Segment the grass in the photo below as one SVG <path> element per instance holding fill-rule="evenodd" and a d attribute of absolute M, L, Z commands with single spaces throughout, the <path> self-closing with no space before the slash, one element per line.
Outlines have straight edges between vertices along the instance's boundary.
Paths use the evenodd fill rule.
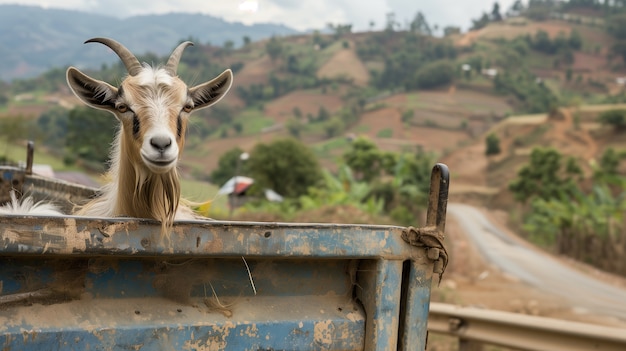
<path fill-rule="evenodd" d="M 385 128 L 377 132 L 376 136 L 380 138 L 391 138 L 393 135 L 393 130 L 389 128 Z"/>
<path fill-rule="evenodd" d="M 350 143 L 347 138 L 343 137 L 335 137 L 337 138 L 330 139 L 314 145 L 313 144 L 312 149 L 316 155 L 320 158 L 326 158 L 331 157 L 332 152 L 344 149 L 348 147 Z"/>
<path fill-rule="evenodd" d="M 190 200 L 195 201 L 205 201 L 214 198 L 218 190 L 219 190 L 217 186 L 208 182 L 189 179 L 181 179 L 181 188 L 182 196 Z"/>
<path fill-rule="evenodd" d="M 193 202 L 200 203 L 208 201 L 210 202 L 207 213 L 202 214 L 210 217 L 214 217 L 216 213 L 224 213 L 228 211 L 228 196 L 217 195 L 219 187 L 213 184 L 203 181 L 188 179 L 181 179 L 181 194 L 183 198 Z"/>
<path fill-rule="evenodd" d="M 429 107 L 428 103 L 422 100 L 418 93 L 410 93 L 406 95 L 406 103 L 405 107 L 419 110 L 420 109 L 424 109 Z"/>
<path fill-rule="evenodd" d="M 242 135 L 248 135 L 259 134 L 265 128 L 274 125 L 274 120 L 264 115 L 262 111 L 260 111 L 256 108 L 250 108 L 245 110 L 240 114 L 238 115 L 237 120 L 243 124 L 243 128 Z"/>
<path fill-rule="evenodd" d="M 304 124 L 305 128 L 305 131 L 310 135 L 323 135 L 325 132 L 325 123 L 323 122 L 309 122 L 311 123 Z"/>
<path fill-rule="evenodd" d="M 355 133 L 365 133 L 369 131 L 370 130 L 370 126 L 369 125 L 361 124 L 362 125 L 358 125 L 354 130 Z"/>
<path fill-rule="evenodd" d="M 62 158 L 52 155 L 37 147 L 35 143 L 34 163 L 39 164 L 46 164 L 51 166 L 56 171 L 74 171 L 81 170 L 80 168 L 74 165 L 67 165 L 63 162 Z M 26 146 L 22 143 L 16 143 L 8 144 L 5 137 L 0 136 L 0 153 L 8 158 L 17 162 L 26 161 Z"/>

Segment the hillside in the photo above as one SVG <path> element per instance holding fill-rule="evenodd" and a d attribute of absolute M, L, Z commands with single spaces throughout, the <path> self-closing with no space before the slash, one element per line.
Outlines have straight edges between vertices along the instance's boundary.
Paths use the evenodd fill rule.
<path fill-rule="evenodd" d="M 609 55 L 616 40 L 601 26 L 588 24 L 578 19 L 557 19 L 534 21 L 522 16 L 494 22 L 474 31 L 437 38 L 409 30 L 352 33 L 344 27 L 337 27 L 334 33 L 286 36 L 250 42 L 238 48 L 201 44 L 188 49 L 183 56 L 179 73 L 186 81 L 197 83 L 210 78 L 229 66 L 235 71 L 235 80 L 229 95 L 214 108 L 194 115 L 183 163 L 183 170 L 187 176 L 206 179 L 217 165 L 219 157 L 236 146 L 249 151 L 255 144 L 293 135 L 311 146 L 325 167 L 334 171 L 343 153 L 350 147 L 349 140 L 362 135 L 372 139 L 383 151 L 414 152 L 417 148 L 430 152 L 445 160 L 473 186 L 489 187 L 486 176 L 488 160 L 483 156 L 485 133 L 503 120 L 512 121 L 511 116 L 530 113 L 544 113 L 557 106 L 590 104 L 625 100 L 617 78 L 626 76 L 626 68 L 619 57 Z M 62 71 L 56 70 L 34 79 L 0 87 L 10 96 L 4 106 L 0 105 L 0 115 L 11 116 L 19 115 L 36 117 L 56 106 L 71 108 L 80 104 L 66 89 Z M 124 72 L 118 64 L 89 71 L 94 77 L 112 82 L 118 81 Z M 134 52 L 141 53 L 146 44 L 159 47 L 159 43 L 152 41 L 137 42 L 124 36 L 124 44 Z M 114 60 L 115 56 L 102 47 L 78 44 L 81 51 L 99 51 L 99 57 Z M 520 126 L 513 134 L 525 133 L 527 126 Z M 168 52 L 177 39 L 165 45 Z"/>
<path fill-rule="evenodd" d="M 70 66 L 98 68 L 101 64 L 116 62 L 115 57 L 104 56 L 100 48 L 81 44 L 88 38 L 97 37 L 123 38 L 123 42 L 138 53 L 152 52 L 158 55 L 165 55 L 181 39 L 190 37 L 202 43 L 212 43 L 219 46 L 230 40 L 239 47 L 245 35 L 254 41 L 276 35 L 288 35 L 297 33 L 292 29 L 278 24 L 259 24 L 250 26 L 239 23 L 227 22 L 219 18 L 200 14 L 175 14 L 138 16 L 122 19 L 74 11 L 15 5 L 0 5 L 0 57 L 0 80 L 8 81 L 15 78 L 25 78 L 32 77 L 52 68 Z"/>
<path fill-rule="evenodd" d="M 605 271 L 626 276 L 626 125 L 626 12 L 611 14 L 611 10 L 575 11 L 540 11 L 486 23 L 471 31 L 438 37 L 407 28 L 355 33 L 346 27 L 335 27 L 334 32 L 272 36 L 231 47 L 218 40 L 211 45 L 202 40 L 184 52 L 178 72 L 189 85 L 200 84 L 231 67 L 235 80 L 229 93 L 220 103 L 192 115 L 179 171 L 186 182 L 184 194 L 209 206 L 201 211 L 212 218 L 258 221 L 337 222 L 420 225 L 427 192 L 422 189 L 433 161 L 447 163 L 451 172 L 450 202 L 477 205 L 495 225 L 480 223 L 483 230 L 495 234 L 498 227 L 528 240 L 570 264 L 592 271 L 586 264 L 594 265 L 593 275 L 614 281 Z M 0 84 L 0 157 L 20 158 L 24 139 L 37 139 L 37 162 L 52 164 L 55 169 L 101 171 L 107 155 L 92 145 L 109 146 L 114 117 L 84 107 L 67 89 L 63 67 L 29 79 Z M 563 301 L 531 289 L 527 284 L 497 270 L 467 239 L 464 225 L 449 212 L 446 233 L 451 262 L 441 287 L 433 296 L 434 300 L 589 321 L 593 316 L 562 305 Z M 239 162 L 242 150 L 251 154 L 256 145 L 287 137 L 295 138 L 310 147 L 321 164 L 330 174 L 322 186 L 311 186 L 306 195 L 294 196 L 279 204 L 252 200 L 250 206 L 231 212 L 226 197 L 217 195 L 216 169 L 225 169 L 226 180 L 236 173 L 250 175 L 244 169 L 255 157 Z M 549 148 L 561 157 L 556 176 L 568 176 L 565 162 L 573 160 L 581 171 L 563 192 L 546 200 L 538 196 L 519 201 L 509 187 L 538 148 Z M 348 168 L 344 155 L 355 148 L 361 135 L 395 158 L 394 172 L 381 171 L 378 178 L 365 180 Z M 161 62 L 168 58 L 144 53 L 159 45 L 167 54 L 181 38 L 164 37 L 158 42 L 117 36 L 120 41 L 147 62 Z M 117 85 L 126 72 L 118 63 L 85 70 L 91 76 Z M 102 46 L 79 44 L 90 35 L 77 35 L 77 52 L 92 52 L 100 59 L 116 63 L 117 57 Z M 607 150 L 614 150 L 613 173 L 603 179 L 596 176 Z M 599 116 L 611 110 L 623 110 L 621 127 L 599 123 Z M 494 155 L 486 155 L 488 136 L 496 136 L 500 151 Z M 614 17 L 625 25 L 622 39 L 609 30 Z M 553 179 L 541 180 L 535 191 L 551 187 Z M 234 155 L 229 168 L 220 164 L 221 156 Z M 68 137 L 69 130 L 84 137 L 80 143 Z M 293 148 L 278 157 L 273 150 L 271 158 L 283 161 Z M 547 173 L 543 167 L 533 167 L 541 177 Z M 90 159 L 96 153 L 101 159 Z"/>
<path fill-rule="evenodd" d="M 523 164 L 527 164 L 533 147 L 554 148 L 566 157 L 572 157 L 577 160 L 587 178 L 591 176 L 593 167 L 607 149 L 626 150 L 626 135 L 618 130 L 598 123 L 598 117 L 602 112 L 626 108 L 626 104 L 615 104 L 613 105 L 597 105 L 563 108 L 551 115 L 541 114 L 511 117 L 493 126 L 489 132 L 499 137 L 502 151 L 496 156 L 485 156 L 485 140 L 477 140 L 445 156 L 443 162 L 456 165 L 455 182 L 452 193 L 457 199 L 480 198 L 483 203 L 499 208 L 506 208 L 513 205 L 513 198 L 508 189 L 509 184 Z"/>

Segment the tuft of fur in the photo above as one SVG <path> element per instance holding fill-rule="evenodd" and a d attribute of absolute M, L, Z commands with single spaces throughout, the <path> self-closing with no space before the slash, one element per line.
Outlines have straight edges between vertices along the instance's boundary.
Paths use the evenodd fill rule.
<path fill-rule="evenodd" d="M 4 205 L 0 206 L 0 214 L 7 215 L 13 214 L 41 216 L 58 216 L 63 214 L 57 207 L 50 203 L 47 203 L 40 201 L 36 203 L 32 197 L 28 196 L 18 201 L 15 190 L 11 190 L 10 195 L 11 201 Z"/>
<path fill-rule="evenodd" d="M 111 161 L 109 170 L 107 174 L 107 183 L 101 189 L 101 195 L 75 210 L 75 214 L 81 216 L 110 217 L 124 216 L 140 218 L 151 218 L 161 222 L 161 234 L 167 240 L 174 220 L 199 219 L 187 205 L 180 203 L 181 197 L 181 192 L 179 176 L 176 168 L 162 174 L 156 174 L 151 172 L 138 161 L 131 158 L 129 138 L 125 137 L 123 126 L 118 132 L 111 153 Z"/>

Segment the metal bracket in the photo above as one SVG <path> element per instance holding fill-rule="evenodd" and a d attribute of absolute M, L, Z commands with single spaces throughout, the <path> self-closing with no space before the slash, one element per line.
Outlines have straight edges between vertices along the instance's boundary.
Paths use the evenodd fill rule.
<path fill-rule="evenodd" d="M 431 175 L 428 210 L 426 222 L 426 226 L 420 228 L 410 227 L 405 228 L 402 234 L 402 238 L 412 246 L 427 247 L 427 257 L 431 260 L 435 261 L 433 271 L 439 275 L 440 282 L 448 263 L 448 254 L 444 245 L 446 216 L 447 208 L 449 185 L 449 171 L 447 165 L 438 162 L 433 168 Z"/>
<path fill-rule="evenodd" d="M 34 142 L 30 139 L 27 144 L 27 156 L 25 174 L 28 175 L 32 175 L 33 166 L 34 158 Z"/>
<path fill-rule="evenodd" d="M 34 150 L 34 141 L 28 141 L 27 148 L 27 158 L 25 170 L 16 169 L 13 171 L 5 171 L 0 174 L 0 204 L 6 203 L 11 201 L 11 192 L 14 192 L 15 196 L 18 200 L 22 197 L 25 178 L 28 175 L 32 175 L 33 158 Z"/>

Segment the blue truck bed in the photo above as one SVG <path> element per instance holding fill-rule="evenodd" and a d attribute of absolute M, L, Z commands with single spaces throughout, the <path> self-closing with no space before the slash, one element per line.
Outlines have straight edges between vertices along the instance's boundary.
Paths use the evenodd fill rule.
<path fill-rule="evenodd" d="M 447 262 L 447 254 L 442 244 L 447 200 L 448 170 L 440 164 L 433 169 L 427 226 L 420 228 L 370 225 L 267 223 L 212 221 L 176 222 L 169 239 L 161 238 L 161 225 L 153 221 L 131 218 L 108 218 L 0 216 L 0 344 L 4 350 L 379 350 L 425 350 L 427 335 L 426 328 L 433 272 L 441 274 Z M 70 204 L 93 194 L 94 190 L 30 175 L 19 169 L 5 167 L 0 169 L 4 184 L 18 185 L 34 194 L 51 197 Z"/>

